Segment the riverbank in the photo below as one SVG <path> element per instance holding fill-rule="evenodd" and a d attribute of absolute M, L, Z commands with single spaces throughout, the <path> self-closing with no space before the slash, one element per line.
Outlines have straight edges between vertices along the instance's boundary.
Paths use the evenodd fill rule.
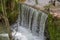
<path fill-rule="evenodd" d="M 56 6 L 56 7 L 50 4 L 46 5 L 47 6 L 43 6 L 36 4 L 38 5 L 26 3 L 22 3 L 20 4 L 24 4 L 33 8 L 38 10 L 48 13 L 46 12 L 50 11 L 50 13 L 52 16 L 60 19 L 60 6 Z M 49 7 L 49 11 L 48 9 Z"/>
<path fill-rule="evenodd" d="M 49 28 L 47 28 L 50 38 L 50 40 L 60 40 L 60 19 L 58 19 L 54 17 L 53 18 L 53 14 L 52 16 L 47 10 L 48 14 L 48 17 L 47 21 L 48 19 L 47 24 L 46 26 Z M 40 9 L 39 4 L 38 6 L 36 5 L 37 6 L 33 5 L 35 6 L 28 5 L 30 6 L 38 10 L 39 10 L 44 9 L 42 8 Z M 12 19 L 16 17 L 12 17 L 15 15 L 10 15 L 10 16 Z M 0 26 L 3 27 L 5 26 Z M 9 20 L 11 20 L 10 18 Z M 0 28 L 2 29 L 4 28 Z M 5 30 L 3 30 L 3 31 L 4 31 Z"/>

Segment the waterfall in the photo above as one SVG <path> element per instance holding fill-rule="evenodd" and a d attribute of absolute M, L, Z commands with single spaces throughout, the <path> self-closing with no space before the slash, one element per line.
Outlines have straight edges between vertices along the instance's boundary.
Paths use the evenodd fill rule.
<path fill-rule="evenodd" d="M 35 9 L 26 5 L 22 4 L 22 6 L 20 3 L 20 5 L 19 12 L 20 10 L 18 17 L 18 18 L 15 24 L 11 26 L 13 27 L 12 28 L 13 32 L 12 33 L 14 39 L 15 37 L 15 40 L 45 40 L 44 31 L 45 27 L 45 23 L 48 16 L 47 17 L 47 13 L 46 15 L 45 13 Z M 7 34 L 3 34 L 5 35 L 2 34 L 4 36 L 4 35 L 7 36 Z M 0 35 L 1 37 L 1 34 Z"/>
<path fill-rule="evenodd" d="M 19 32 L 23 34 L 27 39 L 28 40 L 45 40 L 44 31 L 45 27 L 45 23 L 48 16 L 47 17 L 47 13 L 46 15 L 45 13 L 35 9 L 26 5 L 21 5 L 21 10 L 19 11 L 21 11 L 18 17 L 18 20 L 20 20 L 16 23 L 20 24 L 18 26 L 18 31 L 16 32 Z M 19 40 L 20 40 L 20 39 L 19 38 Z"/>

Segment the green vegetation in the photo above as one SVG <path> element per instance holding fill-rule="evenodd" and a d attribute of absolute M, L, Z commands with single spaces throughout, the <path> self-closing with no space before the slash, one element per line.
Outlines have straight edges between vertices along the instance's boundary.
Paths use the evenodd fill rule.
<path fill-rule="evenodd" d="M 50 36 L 50 40 L 60 40 L 60 19 L 54 18 L 52 15 L 50 15 L 50 13 L 48 13 L 48 11 L 51 5 L 45 6 L 46 9 L 48 14 L 48 22 L 47 22 L 47 27 L 49 28 L 47 29 Z M 9 8 L 10 6 L 6 6 L 6 12 L 7 12 L 7 16 L 10 24 L 13 24 L 17 20 L 17 17 L 18 17 L 18 4 L 17 4 L 18 0 L 15 1 L 15 4 L 14 4 L 11 2 L 14 5 L 14 7 L 12 6 L 12 8 Z M 6 33 L 7 31 L 6 31 L 7 30 L 4 24 L 0 23 L 0 33 Z M 0 2 L 0 15 L 2 15 L 2 6 L 1 6 L 1 2 Z M 5 39 L 2 39 L 2 37 L 0 37 L 0 40 L 5 40 Z M 7 1 L 6 1 L 6 5 L 7 5 Z M 39 3 L 37 3 L 37 0 L 36 1 L 37 4 Z M 13 9 L 12 11 L 11 9 Z M 24 3 L 24 0 L 23 0 Z M 0 19 L 1 20 L 1 19 Z M 38 21 L 39 21 L 39 20 Z M 7 40 L 7 39 L 6 39 Z"/>
<path fill-rule="evenodd" d="M 12 31 L 11 30 L 10 24 L 14 23 L 16 20 L 18 15 L 18 7 L 17 7 L 18 5 L 15 0 L 0 0 L 0 14 L 1 16 L 0 16 L 0 22 L 1 22 L 0 24 L 0 33 L 6 33 L 7 32 L 8 33 L 9 40 L 13 40 L 13 37 L 12 37 Z M 5 26 L 3 26 L 3 24 L 2 24 L 2 20 L 4 20 L 4 22 L 3 23 L 5 24 Z M 0 40 L 5 40 L 4 38 Z M 6 40 L 8 40 L 6 39 Z M 2 24 L 2 25 L 1 24 Z"/>
<path fill-rule="evenodd" d="M 10 1 L 6 0 L 6 7 L 7 16 L 9 20 L 10 25 L 11 24 L 13 23 L 17 20 L 18 12 L 18 5 L 16 1 L 17 1 L 17 0 L 13 2 L 15 3 L 11 2 L 14 6 L 13 8 L 13 5 L 10 9 L 9 7 L 11 7 L 7 5 L 10 3 L 7 3 L 8 2 Z M 2 14 L 2 10 L 1 1 L 0 4 L 0 15 L 4 16 Z M 0 18 L 0 20 L 1 20 L 1 19 Z"/>
<path fill-rule="evenodd" d="M 55 7 L 51 4 L 50 4 L 44 7 L 47 14 L 48 14 L 47 25 L 46 26 L 48 27 L 47 30 L 50 38 L 48 39 L 53 40 L 60 40 L 60 19 L 53 17 L 54 16 L 50 14 L 50 8 L 54 7 L 53 8 Z"/>
<path fill-rule="evenodd" d="M 48 14 L 48 25 L 47 23 L 48 27 L 48 31 L 50 36 L 50 40 L 60 40 L 60 19 L 55 18 L 54 19 L 52 15 Z"/>
<path fill-rule="evenodd" d="M 54 24 L 54 21 L 51 15 L 49 15 L 48 20 L 48 29 L 50 36 L 50 40 L 56 40 L 55 37 L 56 28 Z"/>

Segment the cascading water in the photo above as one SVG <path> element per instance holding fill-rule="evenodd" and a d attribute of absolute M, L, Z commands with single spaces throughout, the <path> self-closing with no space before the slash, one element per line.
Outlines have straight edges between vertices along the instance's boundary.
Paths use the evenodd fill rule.
<path fill-rule="evenodd" d="M 18 20 L 18 31 L 16 32 L 20 32 L 23 36 L 24 35 L 26 39 L 23 40 L 45 40 L 44 33 L 45 26 L 45 22 L 47 18 L 47 14 L 46 14 L 35 9 L 26 5 L 21 5 L 21 8 Z M 22 40 L 18 38 L 16 38 L 19 40 Z M 23 37 L 22 36 L 22 38 L 23 38 Z"/>
<path fill-rule="evenodd" d="M 22 5 L 20 6 L 21 8 L 20 9 L 22 10 L 19 10 L 20 12 L 18 16 L 17 24 L 16 22 L 12 27 L 13 33 L 12 33 L 14 38 L 16 39 L 14 40 L 45 40 L 44 32 L 45 26 L 45 22 L 47 18 L 47 14 L 44 13 L 33 8 L 26 5 Z M 6 35 L 7 35 L 7 34 L 6 33 Z"/>

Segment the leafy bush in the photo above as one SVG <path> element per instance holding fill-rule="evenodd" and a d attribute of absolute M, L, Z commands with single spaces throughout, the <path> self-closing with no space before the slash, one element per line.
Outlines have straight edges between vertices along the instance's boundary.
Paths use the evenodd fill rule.
<path fill-rule="evenodd" d="M 48 25 L 48 31 L 50 35 L 50 40 L 60 40 L 60 19 L 54 18 L 53 17 L 53 16 L 49 14 L 48 18 L 48 22 L 47 27 Z"/>

